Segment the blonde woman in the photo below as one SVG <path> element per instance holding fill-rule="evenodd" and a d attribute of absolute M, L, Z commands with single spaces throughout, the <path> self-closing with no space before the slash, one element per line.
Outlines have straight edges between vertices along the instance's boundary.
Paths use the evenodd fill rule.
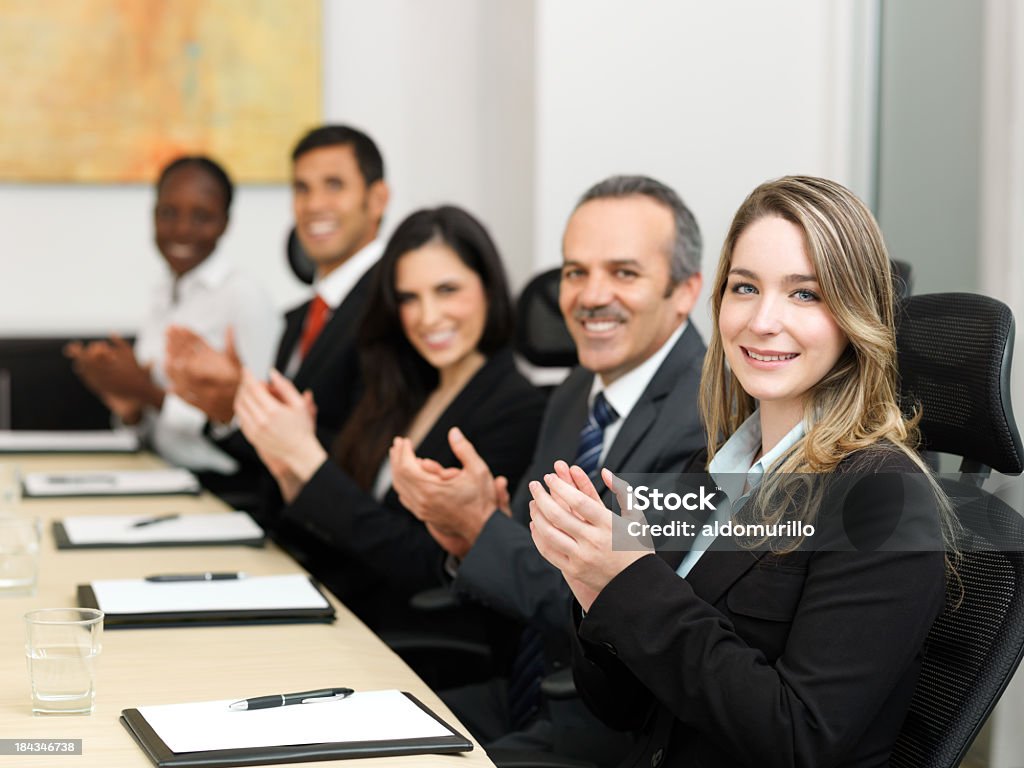
<path fill-rule="evenodd" d="M 543 485 L 532 482 L 532 533 L 539 552 L 562 572 L 584 613 L 576 609 L 574 672 L 586 703 L 611 725 L 644 732 L 630 764 L 678 766 L 885 766 L 914 689 L 926 634 L 945 601 L 945 560 L 941 533 L 946 512 L 913 448 L 917 431 L 897 404 L 893 291 L 888 258 L 876 221 L 861 201 L 839 184 L 820 178 L 788 177 L 760 185 L 741 205 L 727 235 L 712 291 L 714 331 L 703 371 L 701 405 L 709 437 L 705 466 L 716 484 L 729 493 L 736 519 L 768 525 L 785 521 L 815 526 L 819 533 L 755 548 L 721 535 L 674 557 L 612 547 L 613 514 L 603 507 L 585 475 L 559 461 Z M 835 492 L 793 493 L 792 473 L 801 477 L 860 478 L 841 502 Z M 847 533 L 844 547 L 820 531 Z M 889 536 L 899 524 L 904 538 Z"/>

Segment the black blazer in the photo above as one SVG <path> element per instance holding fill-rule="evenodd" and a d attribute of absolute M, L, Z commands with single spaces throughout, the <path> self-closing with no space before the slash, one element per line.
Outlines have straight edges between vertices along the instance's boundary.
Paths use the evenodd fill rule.
<path fill-rule="evenodd" d="M 300 365 L 293 378 L 293 382 L 300 391 L 311 390 L 317 406 L 317 420 L 318 436 L 325 447 L 330 448 L 334 437 L 341 430 L 361 394 L 361 379 L 357 343 L 357 334 L 368 299 L 376 268 L 371 268 L 360 279 L 331 316 Z M 311 300 L 285 314 L 286 325 L 277 351 L 276 366 L 280 372 L 284 370 L 300 341 L 302 330 Z"/>
<path fill-rule="evenodd" d="M 913 693 L 925 638 L 945 599 L 944 564 L 935 498 L 916 465 L 902 453 L 876 447 L 844 460 L 837 472 L 857 471 L 856 492 L 845 495 L 840 510 L 829 493 L 819 508 L 817 543 L 783 556 L 738 549 L 732 540 L 720 536 L 683 580 L 675 571 L 683 552 L 644 557 L 614 577 L 581 620 L 577 603 L 573 666 L 578 690 L 592 710 L 613 727 L 641 730 L 641 739 L 627 764 L 641 766 L 885 766 Z M 846 546 L 833 546 L 837 531 L 844 533 Z M 888 535 L 898 521 L 901 539 Z M 909 474 L 866 476 L 863 471 Z"/>
<path fill-rule="evenodd" d="M 360 488 L 330 459 L 322 465 L 291 504 L 282 511 L 283 520 L 306 531 L 323 545 L 313 560 L 304 564 L 374 629 L 389 628 L 406 623 L 405 605 L 413 593 L 442 583 L 443 551 L 423 525 L 401 505 L 396 492 L 391 488 L 381 503 Z M 542 395 L 526 381 L 516 369 L 509 349 L 494 354 L 454 399 L 417 448 L 417 456 L 431 458 L 446 466 L 459 466 L 448 444 L 447 432 L 458 425 L 496 475 L 505 475 L 515 484 L 524 471 L 539 428 L 544 403 Z"/>

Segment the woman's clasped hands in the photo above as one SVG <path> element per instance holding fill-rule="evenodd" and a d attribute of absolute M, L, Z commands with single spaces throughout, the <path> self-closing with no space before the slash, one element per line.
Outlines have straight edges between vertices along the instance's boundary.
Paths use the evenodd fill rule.
<path fill-rule="evenodd" d="M 544 476 L 544 484 L 534 480 L 528 485 L 533 499 L 530 506 L 532 536 L 539 552 L 561 572 L 583 609 L 587 612 L 597 596 L 612 579 L 635 561 L 653 552 L 653 544 L 646 528 L 646 520 L 640 512 L 631 509 L 627 502 L 626 483 L 607 469 L 602 470 L 602 479 L 616 496 L 623 514 L 617 515 L 606 508 L 589 477 L 580 467 L 557 461 L 553 472 Z"/>

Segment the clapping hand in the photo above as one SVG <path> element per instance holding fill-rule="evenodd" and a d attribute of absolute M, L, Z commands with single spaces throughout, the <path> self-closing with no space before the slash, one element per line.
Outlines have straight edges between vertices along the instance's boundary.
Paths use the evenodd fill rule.
<path fill-rule="evenodd" d="M 311 392 L 300 393 L 288 379 L 275 370 L 271 370 L 268 384 L 260 381 L 248 369 L 242 369 L 241 382 L 234 405 L 240 429 L 259 454 L 261 459 L 278 481 L 286 498 L 293 497 L 295 492 L 305 484 L 327 458 L 327 454 L 316 436 L 316 410 Z"/>
<path fill-rule="evenodd" d="M 152 379 L 150 366 L 139 363 L 130 344 L 115 333 L 109 340 L 99 340 L 88 343 L 72 342 L 65 346 L 64 353 L 72 362 L 72 368 L 86 386 L 98 396 L 114 412 L 130 423 L 139 420 L 143 406 L 160 408 L 165 393 Z"/>
<path fill-rule="evenodd" d="M 166 357 L 165 370 L 173 393 L 204 412 L 213 421 L 225 424 L 231 422 L 234 416 L 234 402 L 241 379 L 242 364 L 235 347 L 233 328 L 229 327 L 225 334 L 225 346 L 223 351 L 216 351 L 200 336 L 190 329 L 179 326 L 170 326 L 166 335 Z"/>
<path fill-rule="evenodd" d="M 507 481 L 504 477 L 495 478 L 472 444 L 456 427 L 449 432 L 449 444 L 462 467 L 444 467 L 434 460 L 416 458 L 411 441 L 402 437 L 396 437 L 389 453 L 393 485 L 403 505 L 425 524 L 438 543 L 453 555 L 463 557 L 473 545 L 491 515 L 497 508 L 510 515 Z"/>
<path fill-rule="evenodd" d="M 616 515 L 605 507 L 588 475 L 577 466 L 570 467 L 564 460 L 554 464 L 554 473 L 544 476 L 544 484 L 534 481 L 528 485 L 533 499 L 530 505 L 532 536 L 542 556 L 559 569 L 584 610 L 588 610 L 602 589 L 617 575 L 635 561 L 654 551 L 650 538 L 634 536 L 632 532 L 643 530 L 629 524 L 646 522 L 641 513 L 632 511 L 626 501 L 625 484 L 606 469 L 602 470 L 602 479 L 618 498 L 623 516 Z"/>

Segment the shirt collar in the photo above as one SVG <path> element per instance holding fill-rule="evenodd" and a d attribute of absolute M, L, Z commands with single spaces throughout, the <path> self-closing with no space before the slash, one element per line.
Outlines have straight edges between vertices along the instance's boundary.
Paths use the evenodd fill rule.
<path fill-rule="evenodd" d="M 174 273 L 168 265 L 166 269 L 167 286 L 173 286 L 177 280 L 179 295 L 189 292 L 197 287 L 216 288 L 226 280 L 230 271 L 231 265 L 227 255 L 221 252 L 214 251 L 201 263 L 179 278 Z"/>
<path fill-rule="evenodd" d="M 318 276 L 313 285 L 315 293 L 321 297 L 331 309 L 336 309 L 343 301 L 365 273 L 377 262 L 382 254 L 385 244 L 379 239 L 375 239 L 354 254 L 345 261 L 322 278 Z"/>
<path fill-rule="evenodd" d="M 744 484 L 751 489 L 756 487 L 768 468 L 791 449 L 805 434 L 805 427 L 802 420 L 787 433 L 774 447 L 755 462 L 754 457 L 760 449 L 762 437 L 759 410 L 755 410 L 722 446 L 710 462 L 708 470 L 718 486 L 733 500 L 740 498 Z"/>
<path fill-rule="evenodd" d="M 639 365 L 621 376 L 606 387 L 602 381 L 600 375 L 595 375 L 588 399 L 588 406 L 592 405 L 594 399 L 599 392 L 603 392 L 606 399 L 621 419 L 625 419 L 637 403 L 653 377 L 688 326 L 688 321 L 684 321 L 654 353 Z"/>

